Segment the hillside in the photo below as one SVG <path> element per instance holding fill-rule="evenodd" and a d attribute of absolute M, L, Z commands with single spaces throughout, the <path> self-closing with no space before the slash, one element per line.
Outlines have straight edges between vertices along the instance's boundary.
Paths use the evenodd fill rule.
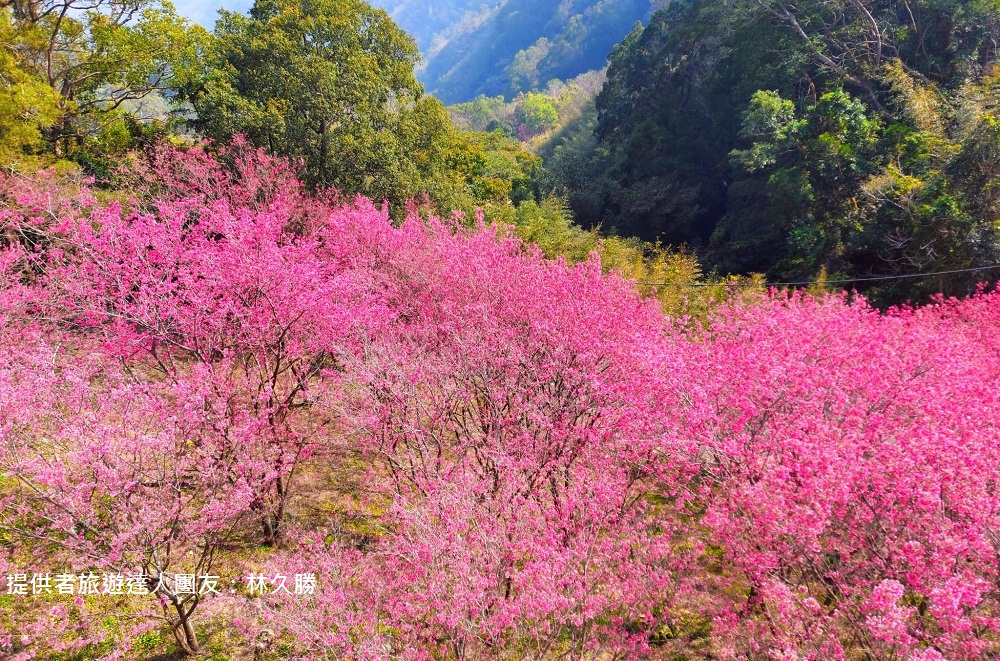
<path fill-rule="evenodd" d="M 602 68 L 610 51 L 638 21 L 647 20 L 656 3 L 652 0 L 568 0 L 539 2 L 535 0 L 456 0 L 449 2 L 429 2 L 425 0 L 382 0 L 375 4 L 387 10 L 400 26 L 414 36 L 425 58 L 417 74 L 430 92 L 446 103 L 458 103 L 472 100 L 478 95 L 514 97 L 517 93 L 542 88 L 552 79 L 565 80 L 588 71 Z"/>
<path fill-rule="evenodd" d="M 894 276 L 975 268 L 1000 262 L 1000 236 L 995 222 L 1000 208 L 992 178 L 997 171 L 1000 143 L 996 37 L 1000 32 L 1000 13 L 989 3 L 804 2 L 695 0 L 658 10 L 644 29 L 636 29 L 613 51 L 607 81 L 598 97 L 594 130 L 574 133 L 546 163 L 564 182 L 576 218 L 584 224 L 673 244 L 687 243 L 712 267 L 724 272 L 763 272 L 776 281 L 810 279 L 825 271 L 839 278 Z M 965 294 L 990 273 L 975 271 L 951 278 L 925 278 L 868 291 L 891 303 L 938 292 Z"/>
<path fill-rule="evenodd" d="M 469 45 L 448 75 L 463 76 L 474 99 L 446 106 L 418 81 L 419 44 L 384 11 L 359 0 L 255 0 L 247 14 L 223 10 L 211 33 L 159 0 L 19 0 L 0 4 L 0 331 L 0 658 L 12 661 L 568 661 L 976 661 L 1000 658 L 1000 165 L 1000 0 L 678 0 L 630 29 L 602 67 L 571 76 L 637 5 L 564 1 L 558 6 L 395 3 L 396 16 L 420 19 L 435 58 Z"/>
<path fill-rule="evenodd" d="M 429 53 L 446 41 L 449 35 L 456 31 L 469 28 L 478 17 L 487 15 L 501 3 L 496 0 L 443 0 L 439 2 L 429 2 L 425 0 L 376 0 L 372 5 L 386 10 L 392 18 L 412 35 L 423 53 Z"/>

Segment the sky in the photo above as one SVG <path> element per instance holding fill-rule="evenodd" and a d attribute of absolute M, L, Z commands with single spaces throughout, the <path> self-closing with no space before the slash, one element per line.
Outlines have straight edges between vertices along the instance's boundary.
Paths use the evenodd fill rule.
<path fill-rule="evenodd" d="M 176 9 L 179 14 L 202 25 L 208 29 L 214 28 L 218 9 L 223 8 L 233 11 L 246 12 L 252 4 L 252 0 L 173 0 Z"/>
<path fill-rule="evenodd" d="M 180 15 L 198 23 L 210 30 L 214 28 L 218 9 L 222 8 L 232 11 L 247 12 L 253 4 L 253 0 L 171 0 Z M 380 2 L 369 0 L 369 4 L 380 6 Z"/>

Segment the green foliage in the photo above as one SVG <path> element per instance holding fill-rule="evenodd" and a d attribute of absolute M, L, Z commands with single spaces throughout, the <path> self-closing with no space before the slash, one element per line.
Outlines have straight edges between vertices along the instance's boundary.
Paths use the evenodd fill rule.
<path fill-rule="evenodd" d="M 396 202 L 415 176 L 413 163 L 405 157 L 412 144 L 426 138 L 419 132 L 439 121 L 437 111 L 421 100 L 421 90 L 412 73 L 418 56 L 415 43 L 382 12 L 358 0 L 259 0 L 247 15 L 223 11 L 218 22 L 202 84 L 185 92 L 198 113 L 197 128 L 210 138 L 227 139 L 238 132 L 274 153 L 303 159 L 311 183 Z"/>
<path fill-rule="evenodd" d="M 166 643 L 166 638 L 159 632 L 154 630 L 140 634 L 133 640 L 132 645 L 137 652 L 144 655 L 151 653 L 163 647 Z"/>
<path fill-rule="evenodd" d="M 540 204 L 530 201 L 520 205 L 509 219 L 515 234 L 523 240 L 539 247 L 544 255 L 551 259 L 562 258 L 571 263 L 586 261 L 593 254 L 599 255 L 603 270 L 618 272 L 624 277 L 637 282 L 641 291 L 658 299 L 665 313 L 673 316 L 688 315 L 703 315 L 718 301 L 724 300 L 731 295 L 724 282 L 714 278 L 705 281 L 696 257 L 684 249 L 677 250 L 632 238 L 605 236 L 595 229 L 584 229 L 573 223 L 565 201 L 557 197 L 547 197 Z M 752 278 L 740 281 L 745 285 L 756 281 Z M 705 286 L 711 282 L 718 282 L 716 286 Z M 701 283 L 699 287 L 689 287 L 693 283 Z"/>
<path fill-rule="evenodd" d="M 526 126 L 534 133 L 541 133 L 555 127 L 559 119 L 558 112 L 553 104 L 544 95 L 533 93 L 525 96 L 522 107 Z"/>
<path fill-rule="evenodd" d="M 513 120 L 515 113 L 514 104 L 508 104 L 503 96 L 489 97 L 481 95 L 469 102 L 450 106 L 449 111 L 456 123 L 474 131 L 490 131 L 490 125 L 503 125 L 508 132 L 513 134 Z"/>
<path fill-rule="evenodd" d="M 396 216 L 403 214 L 410 200 L 425 201 L 438 212 L 464 211 L 471 217 L 477 206 L 504 207 L 535 196 L 537 160 L 504 134 L 473 134 L 456 129 L 441 102 L 424 94 L 412 71 L 418 56 L 414 42 L 393 23 L 386 13 L 358 0 L 258 0 L 248 16 L 224 11 L 212 40 L 201 76 L 181 91 L 198 112 L 194 127 L 209 137 L 223 141 L 242 133 L 254 144 L 300 161 L 308 184 L 388 202 Z M 491 101 L 485 98 L 473 109 L 485 118 L 491 110 Z"/>
<path fill-rule="evenodd" d="M 989 45 L 1000 31 L 1000 6 L 993 2 L 962 3 L 919 0 L 901 11 L 894 5 L 866 0 L 813 0 L 793 4 L 780 0 L 694 0 L 657 10 L 646 28 L 639 26 L 612 52 L 607 80 L 590 120 L 594 134 L 570 134 L 545 155 L 548 169 L 559 178 L 575 216 L 586 226 L 602 225 L 617 233 L 692 245 L 709 267 L 728 272 L 766 272 L 770 280 L 809 279 L 828 272 L 829 279 L 959 269 L 1000 262 L 997 138 L 993 127 L 1000 103 L 996 50 Z M 866 292 L 882 303 L 923 297 L 936 290 L 962 295 L 975 286 L 976 275 L 867 286 Z"/>
<path fill-rule="evenodd" d="M 5 47 L 0 50 L 0 159 L 6 161 L 23 157 L 26 153 L 37 152 L 42 146 L 43 132 L 54 124 L 60 118 L 59 101 L 56 93 L 44 80 L 33 74 L 24 59 L 17 51 Z M 0 44 L 13 44 L 17 42 L 17 31 L 8 11 L 3 9 L 0 13 Z"/>
<path fill-rule="evenodd" d="M 31 105 L 34 130 L 41 129 L 56 156 L 70 155 L 83 149 L 87 140 L 107 130 L 108 124 L 120 121 L 123 112 L 135 116 L 136 102 L 172 89 L 198 51 L 204 32 L 178 17 L 171 4 L 157 0 L 53 0 L 25 0 L 5 4 L 0 26 L 6 47 L 1 66 L 10 72 L 12 53 L 17 53 L 18 74 L 5 76 L 5 90 L 19 84 L 20 103 Z M 25 136 L 28 143 L 36 139 L 31 136 Z M 25 116 L 15 111 L 11 117 Z"/>
<path fill-rule="evenodd" d="M 734 150 L 731 156 L 733 161 L 748 171 L 752 172 L 775 165 L 780 154 L 794 147 L 794 138 L 801 125 L 795 121 L 795 107 L 793 101 L 782 99 L 777 92 L 761 90 L 755 93 L 751 99 L 749 108 L 745 113 L 740 137 L 753 143 L 749 150 Z"/>
<path fill-rule="evenodd" d="M 473 219 L 477 208 L 483 208 L 488 217 L 503 216 L 522 202 L 535 199 L 541 192 L 539 188 L 540 160 L 529 153 L 518 143 L 500 132 L 486 133 L 466 132 L 452 128 L 443 109 L 438 105 L 442 118 L 442 129 L 425 143 L 427 147 L 414 153 L 421 170 L 420 190 L 412 198 L 425 194 L 436 211 L 447 215 L 457 209 Z"/>
<path fill-rule="evenodd" d="M 858 217 L 857 184 L 877 169 L 880 120 L 868 116 L 866 106 L 842 90 L 834 90 L 822 96 L 798 115 L 793 103 L 772 92 L 759 92 L 753 96 L 739 135 L 751 148 L 731 152 L 732 161 L 746 173 L 745 185 L 759 187 L 765 191 L 766 199 L 755 209 L 730 212 L 720 220 L 715 238 L 723 250 L 721 237 L 741 242 L 745 250 L 766 254 L 781 237 L 767 233 L 748 231 L 743 219 L 756 210 L 773 227 L 784 233 L 788 254 L 778 268 L 797 277 L 810 277 L 823 267 L 840 268 L 848 233 L 857 228 Z"/>
<path fill-rule="evenodd" d="M 537 89 L 540 85 L 540 73 L 537 69 L 541 63 L 550 53 L 552 44 L 546 37 L 542 37 L 528 48 L 518 52 L 509 66 L 505 70 L 510 80 L 510 90 L 515 93 L 524 90 Z"/>
<path fill-rule="evenodd" d="M 544 91 L 518 95 L 512 102 L 505 102 L 503 96 L 489 97 L 481 95 L 472 101 L 448 107 L 449 112 L 457 126 L 476 131 L 492 131 L 499 130 L 510 136 L 518 136 L 529 150 L 543 156 L 565 137 L 564 131 L 573 132 L 571 126 L 584 115 L 592 113 L 594 98 L 605 80 L 604 71 L 592 71 L 580 75 L 568 81 L 550 80 Z"/>

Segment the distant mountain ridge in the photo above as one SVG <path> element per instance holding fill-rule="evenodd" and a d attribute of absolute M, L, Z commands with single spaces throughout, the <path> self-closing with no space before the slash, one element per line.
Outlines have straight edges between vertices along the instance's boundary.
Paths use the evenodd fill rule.
<path fill-rule="evenodd" d="M 417 74 L 428 90 L 447 104 L 472 100 L 481 94 L 511 98 L 518 93 L 544 87 L 552 78 L 564 80 L 605 65 L 608 54 L 630 31 L 637 21 L 646 21 L 662 0 L 374 0 L 373 4 L 386 10 L 400 26 L 414 36 L 424 56 L 424 62 Z"/>
<path fill-rule="evenodd" d="M 426 0 L 371 0 L 369 4 L 386 10 L 396 22 L 415 38 L 422 53 L 427 54 L 433 52 L 436 41 L 447 40 L 448 34 L 461 26 L 467 15 L 473 21 L 477 15 L 488 14 L 502 4 L 502 0 L 441 0 L 437 2 Z"/>

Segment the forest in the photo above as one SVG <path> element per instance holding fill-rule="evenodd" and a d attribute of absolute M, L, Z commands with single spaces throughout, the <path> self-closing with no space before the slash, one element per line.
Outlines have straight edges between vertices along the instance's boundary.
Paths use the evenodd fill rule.
<path fill-rule="evenodd" d="M 576 219 L 584 225 L 694 249 L 706 267 L 721 272 L 762 272 L 771 280 L 814 280 L 821 271 L 840 279 L 973 269 L 998 263 L 996 178 L 997 158 L 997 39 L 1000 34 L 1000 7 L 990 1 L 748 1 L 695 0 L 673 3 L 655 13 L 646 27 L 638 27 L 611 52 L 606 82 L 591 112 L 563 135 L 548 166 L 558 173 Z M 861 288 L 882 305 L 925 299 L 937 292 L 963 296 L 992 273 L 975 271 Z"/>
<path fill-rule="evenodd" d="M 159 0 L 0 0 L 0 658 L 21 661 L 517 660 L 968 661 L 1000 657 L 1000 221 L 996 215 L 1000 152 L 996 92 L 1000 5 L 992 0 L 691 0 L 659 4 L 560 1 L 527 15 L 518 3 L 398 2 L 381 10 L 361 0 L 256 0 L 247 13 L 223 10 L 210 31 Z M 465 90 L 440 95 L 429 81 L 434 47 L 468 54 Z M 531 19 L 535 27 L 504 43 L 508 23 Z M 414 37 L 401 23 L 422 20 Z"/>

